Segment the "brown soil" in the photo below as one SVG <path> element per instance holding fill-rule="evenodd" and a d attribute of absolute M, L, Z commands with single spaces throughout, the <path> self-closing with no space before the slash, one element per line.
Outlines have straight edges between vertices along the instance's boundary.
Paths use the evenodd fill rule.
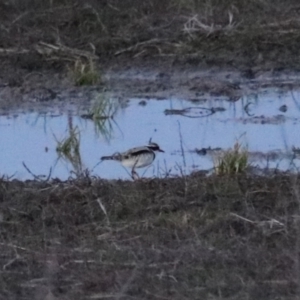
<path fill-rule="evenodd" d="M 281 1 L 261 0 L 239 1 L 218 1 L 172 0 L 162 1 L 154 0 L 141 2 L 136 0 L 92 1 L 78 2 L 74 0 L 56 0 L 52 1 L 40 0 L 13 0 L 0 2 L 1 29 L 0 33 L 0 106 L 5 107 L 27 102 L 43 102 L 57 100 L 56 94 L 67 93 L 59 98 L 70 98 L 81 89 L 75 87 L 69 74 L 77 60 L 87 63 L 93 61 L 96 69 L 104 74 L 103 83 L 114 90 L 119 89 L 121 94 L 129 88 L 133 94 L 147 94 L 151 96 L 167 91 L 163 95 L 178 94 L 182 88 L 177 81 L 169 83 L 168 78 L 176 73 L 187 79 L 187 74 L 204 70 L 227 71 L 226 78 L 234 71 L 239 78 L 250 79 L 259 77 L 263 74 L 276 74 L 280 71 L 299 71 L 299 49 L 300 37 L 298 12 L 300 8 L 297 0 Z M 118 77 L 116 83 L 107 81 L 107 74 L 135 74 L 139 72 L 145 75 L 148 70 L 156 75 L 157 82 L 145 82 L 134 84 L 125 82 L 123 87 Z M 192 88 L 202 91 L 214 89 L 220 94 L 223 88 L 213 81 Z M 237 98 L 236 92 L 229 91 L 229 97 Z M 137 91 L 133 90 L 134 85 L 141 88 Z M 198 81 L 203 81 L 201 73 Z M 86 101 L 87 96 L 80 100 Z M 195 97 L 195 93 L 188 97 Z"/>
<path fill-rule="evenodd" d="M 0 181 L 1 251 L 1 299 L 204 299 L 295 299 L 299 289 L 299 176 L 274 175 L 266 178 L 245 175 L 229 178 L 212 176 L 207 178 L 199 174 L 184 178 L 143 180 L 135 182 L 121 181 L 106 181 L 87 178 L 70 182 L 9 182 L 4 180 Z"/>

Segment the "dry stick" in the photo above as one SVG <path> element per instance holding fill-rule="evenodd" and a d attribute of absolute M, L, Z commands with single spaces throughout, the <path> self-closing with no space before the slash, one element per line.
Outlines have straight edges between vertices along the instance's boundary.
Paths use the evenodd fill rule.
<path fill-rule="evenodd" d="M 36 252 L 29 249 L 19 246 L 11 244 L 7 244 L 2 242 L 0 242 L 0 245 L 3 246 L 11 247 L 12 248 L 21 250 L 31 252 Z"/>
<path fill-rule="evenodd" d="M 91 299 L 97 300 L 102 299 L 115 299 L 116 297 L 116 295 L 114 294 L 105 294 L 101 293 L 100 295 L 99 293 L 97 294 L 92 295 L 88 298 Z"/>
<path fill-rule="evenodd" d="M 300 105 L 294 95 L 293 90 L 291 90 L 291 95 L 295 105 L 297 106 L 298 110 L 300 110 Z"/>
<path fill-rule="evenodd" d="M 253 221 L 238 215 L 234 213 L 231 213 L 229 214 L 244 221 L 254 224 L 256 222 Z"/>
<path fill-rule="evenodd" d="M 12 54 L 26 54 L 30 52 L 31 51 L 27 49 L 11 48 L 0 48 L 0 54 L 5 54 L 3 55 Z"/>
<path fill-rule="evenodd" d="M 209 26 L 203 23 L 199 20 L 198 15 L 196 15 L 188 19 L 188 20 L 184 25 L 184 29 L 182 30 L 190 36 L 193 37 L 192 33 L 197 32 L 203 32 L 207 34 L 207 36 L 215 32 L 223 32 L 228 31 L 234 29 L 236 29 L 240 23 L 237 24 L 233 23 L 233 15 L 229 10 L 228 14 L 229 20 L 228 19 L 228 24 L 224 26 L 222 25 L 217 25 L 213 24 Z"/>
<path fill-rule="evenodd" d="M 66 264 L 72 263 L 77 264 L 85 264 L 90 263 L 88 264 L 93 264 L 101 266 L 110 266 L 117 267 L 115 266 L 122 267 L 138 269 L 139 265 L 135 262 L 115 263 L 117 262 L 104 262 L 97 260 L 90 260 L 80 259 L 76 259 Z M 169 266 L 175 266 L 178 264 L 178 260 L 174 262 L 154 263 L 144 265 L 145 268 L 148 269 L 161 269 L 162 267 Z"/>
<path fill-rule="evenodd" d="M 107 34 L 107 31 L 108 33 L 107 28 L 101 20 L 100 16 L 99 15 L 99 14 L 95 8 L 91 5 L 86 4 L 85 9 L 90 9 L 92 12 L 96 17 L 97 21 L 101 26 L 102 31 L 105 31 Z"/>
<path fill-rule="evenodd" d="M 141 51 L 133 56 L 133 58 L 136 58 L 142 55 L 147 51 L 145 49 Z"/>
<path fill-rule="evenodd" d="M 183 159 L 184 166 L 186 169 L 186 163 L 184 151 L 183 146 L 183 141 L 182 137 L 181 130 L 180 122 L 178 120 L 179 135 L 180 139 L 180 143 L 181 151 Z"/>
<path fill-rule="evenodd" d="M 97 198 L 96 200 L 104 214 L 105 214 L 107 220 L 107 224 L 110 228 L 110 223 L 108 215 L 105 207 L 102 202 L 100 198 Z"/>
<path fill-rule="evenodd" d="M 299 19 L 297 18 L 292 18 L 284 21 L 273 23 L 268 23 L 264 25 L 265 24 L 260 24 L 260 27 L 263 28 L 268 27 L 266 28 L 275 27 L 291 25 L 291 23 L 299 23 Z M 295 7 L 294 8 L 295 10 Z"/>
<path fill-rule="evenodd" d="M 186 163 L 184 151 L 183 146 L 183 141 L 182 137 L 181 130 L 180 122 L 178 120 L 179 135 L 180 139 L 180 143 L 181 151 L 183 159 L 184 167 L 184 175 L 183 172 L 181 172 L 184 178 L 185 194 L 186 197 L 188 189 L 187 179 L 185 175 L 186 175 Z"/>
<path fill-rule="evenodd" d="M 141 177 L 143 178 L 147 171 L 152 167 L 153 167 L 153 171 L 152 174 L 154 174 L 154 170 L 155 170 L 153 166 L 154 165 L 151 165 L 147 166 L 144 170 L 144 172 L 143 172 Z"/>
<path fill-rule="evenodd" d="M 102 163 L 104 162 L 100 160 L 91 170 L 91 174 L 97 166 Z"/>
<path fill-rule="evenodd" d="M 22 258 L 18 253 L 16 248 L 13 248 L 15 252 L 16 256 L 16 257 L 10 260 L 5 264 L 3 265 L 2 269 L 5 271 L 7 268 L 8 267 L 14 263 L 15 261 L 19 260 L 23 259 Z"/>
<path fill-rule="evenodd" d="M 34 11 L 30 10 L 28 11 L 27 11 L 21 14 L 16 18 L 12 21 L 11 25 L 12 25 L 20 20 L 24 17 L 33 12 Z"/>
<path fill-rule="evenodd" d="M 171 174 L 171 168 L 168 169 L 166 159 L 163 160 L 164 164 L 164 167 L 165 171 L 164 169 L 165 174 L 165 178 L 168 178 Z"/>
<path fill-rule="evenodd" d="M 22 163 L 24 167 L 28 172 L 30 174 L 34 177 L 34 179 L 38 180 L 39 181 L 46 182 L 50 179 L 52 172 L 52 167 L 50 167 L 50 170 L 48 175 L 46 179 L 44 180 L 43 180 L 38 176 L 36 175 L 32 172 L 31 171 L 26 165 L 23 161 Z"/>
<path fill-rule="evenodd" d="M 118 294 L 116 295 L 115 299 L 118 300 L 119 300 L 124 297 L 127 290 L 128 290 L 130 285 L 135 278 L 137 274 L 137 271 L 138 267 L 136 267 L 133 271 L 131 275 L 128 279 L 126 283 L 123 286 Z"/>
<path fill-rule="evenodd" d="M 91 59 L 98 60 L 99 58 L 98 56 L 94 54 L 87 51 L 75 49 L 62 45 L 55 45 L 47 43 L 41 41 L 35 47 L 37 52 L 43 55 L 47 54 L 47 55 L 55 53 L 69 55 L 77 57 L 84 57 L 87 59 Z"/>
<path fill-rule="evenodd" d="M 5 264 L 4 264 L 2 268 L 4 271 L 11 265 L 16 261 L 21 259 L 21 256 L 17 254 L 18 255 L 14 258 L 10 260 Z"/>
<path fill-rule="evenodd" d="M 284 227 L 284 224 L 275 219 L 271 219 L 266 221 L 253 221 L 244 217 L 238 215 L 234 213 L 230 213 L 230 215 L 231 215 L 246 222 L 262 227 L 266 225 L 270 225 L 268 226 L 272 229 L 274 225 L 277 225 L 277 227 Z M 280 231 L 276 231 L 274 232 L 278 232 Z"/>
<path fill-rule="evenodd" d="M 291 178 L 291 182 L 293 189 L 294 195 L 298 203 L 298 217 L 296 220 L 296 242 L 295 257 L 296 255 L 295 262 L 295 267 L 297 287 L 298 293 L 298 299 L 300 299 L 300 264 L 299 260 L 300 242 L 300 225 L 299 221 L 300 203 L 300 198 L 299 191 L 297 187 L 297 177 L 295 177 L 295 176 Z M 293 181 L 292 178 L 295 178 Z"/>
<path fill-rule="evenodd" d="M 117 56 L 123 53 L 128 52 L 129 52 L 136 49 L 136 48 L 140 46 L 152 44 L 152 43 L 163 42 L 164 40 L 156 38 L 152 39 L 142 42 L 139 42 L 134 45 L 124 49 L 118 51 L 113 54 L 116 56 Z"/>

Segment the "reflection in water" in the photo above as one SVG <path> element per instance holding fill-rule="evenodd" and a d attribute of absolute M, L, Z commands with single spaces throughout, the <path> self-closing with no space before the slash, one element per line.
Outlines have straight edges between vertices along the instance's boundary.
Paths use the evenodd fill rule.
<path fill-rule="evenodd" d="M 106 97 L 103 93 L 96 94 L 92 107 L 87 113 L 81 115 L 82 118 L 93 121 L 96 134 L 105 138 L 106 141 L 108 141 L 112 138 L 113 128 L 114 125 L 117 126 L 117 124 L 114 120 L 114 117 L 117 113 L 120 107 L 119 102 L 115 101 L 117 100 Z"/>
<path fill-rule="evenodd" d="M 71 126 L 69 124 L 69 127 L 68 136 L 63 139 L 64 140 L 58 141 L 57 140 L 57 145 L 56 150 L 58 154 L 58 160 L 62 159 L 63 160 L 70 163 L 73 167 L 74 171 L 77 176 L 81 175 L 83 171 L 82 165 L 82 161 L 80 151 L 80 133 L 78 129 L 78 127 L 73 128 L 72 123 L 72 117 L 70 117 L 69 123 Z"/>
<path fill-rule="evenodd" d="M 173 99 L 160 101 L 145 99 L 131 99 L 127 107 L 121 109 L 118 101 L 105 104 L 99 96 L 86 114 L 91 117 L 80 117 L 76 107 L 66 112 L 52 108 L 52 112 L 42 113 L 14 113 L 14 115 L 0 117 L 0 174 L 9 176 L 13 174 L 20 179 L 32 178 L 31 174 L 24 168 L 22 162 L 26 164 L 33 174 L 47 176 L 52 167 L 52 177 L 67 179 L 74 170 L 76 174 L 84 168 L 90 170 L 92 174 L 106 178 L 130 178 L 126 170 L 118 164 L 106 164 L 100 162 L 100 157 L 108 153 L 121 152 L 136 146 L 147 144 L 151 136 L 165 151 L 145 172 L 142 176 L 171 176 L 175 174 L 185 174 L 198 169 L 209 169 L 213 167 L 213 151 L 207 150 L 220 148 L 224 150 L 232 148 L 238 138 L 243 135 L 242 145 L 246 145 L 250 153 L 250 162 L 254 165 L 283 168 L 299 168 L 299 155 L 293 155 L 293 150 L 300 147 L 299 127 L 300 123 L 300 93 L 292 92 L 279 93 L 274 89 L 267 89 L 257 94 L 249 95 L 234 103 L 223 100 L 219 98 L 199 103 L 194 103 L 192 107 L 204 107 L 210 110 L 215 107 L 221 108 L 215 113 L 206 117 L 196 118 L 190 118 L 180 115 L 164 115 L 165 110 L 183 110 L 192 105 L 185 100 Z M 66 141 L 73 129 L 77 132 L 79 158 L 74 157 L 57 160 L 57 141 Z M 275 153 L 279 156 L 277 160 L 267 159 L 270 153 Z M 207 155 L 197 155 L 197 149 L 206 149 Z M 138 105 L 141 100 L 146 101 L 146 106 Z M 287 108 L 284 112 L 279 108 L 286 104 Z M 178 123 L 180 123 L 180 133 Z"/>

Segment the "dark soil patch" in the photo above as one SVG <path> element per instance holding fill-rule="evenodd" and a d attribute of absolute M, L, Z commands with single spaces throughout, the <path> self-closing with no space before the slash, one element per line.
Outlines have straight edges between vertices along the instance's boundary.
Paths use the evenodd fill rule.
<path fill-rule="evenodd" d="M 198 66 L 229 66 L 243 71 L 245 75 L 252 77 L 257 73 L 257 65 L 261 69 L 299 69 L 299 5 L 298 0 L 278 1 L 265 0 L 237 1 L 189 1 L 171 0 L 163 1 L 153 0 L 149 1 L 129 0 L 100 1 L 90 0 L 82 2 L 73 0 L 40 1 L 30 0 L 3 1 L 0 5 L 1 26 L 0 31 L 0 50 L 1 62 L 0 80 L 3 84 L 18 85 L 24 75 L 29 73 L 50 71 L 63 72 L 78 59 L 97 59 L 100 71 L 115 66 L 150 66 L 157 65 L 163 68 L 179 65 L 188 69 Z"/>
<path fill-rule="evenodd" d="M 0 180 L 0 205 L 1 219 L 0 240 L 1 281 L 0 299 L 44 299 L 53 295 L 60 299 L 178 299 L 292 299 L 298 294 L 299 278 L 299 177 L 283 175 L 276 175 L 266 178 L 245 175 L 238 177 L 204 177 L 200 174 L 182 178 L 130 182 L 89 179 L 66 182 L 55 182 L 49 183 L 8 181 Z"/>
<path fill-rule="evenodd" d="M 169 97 L 188 85 L 184 82 L 173 81 L 172 74 L 186 76 L 191 93 L 181 93 L 184 97 L 193 99 L 207 90 L 213 94 L 224 94 L 234 101 L 240 97 L 239 91 L 228 87 L 227 83 L 214 80 L 204 81 L 201 76 L 190 82 L 186 74 L 215 68 L 237 73 L 239 78 L 252 79 L 259 76 L 264 72 L 276 73 L 286 70 L 299 71 L 299 19 L 297 13 L 300 8 L 297 0 L 281 1 L 262 0 L 240 1 L 194 1 L 169 0 L 165 1 L 153 0 L 149 1 L 129 0 L 98 1 L 92 0 L 85 1 L 65 0 L 46 1 L 26 0 L 8 0 L 0 3 L 0 16 L 1 20 L 0 37 L 0 107 L 6 109 L 12 106 L 30 102 L 36 103 L 72 100 L 74 94 L 78 95 L 82 90 L 74 86 L 75 82 L 72 73 L 75 64 L 79 61 L 86 65 L 92 61 L 97 73 L 108 74 L 121 71 L 123 77 L 101 82 L 106 88 L 116 90 L 123 96 L 129 88 L 132 96 Z M 157 74 L 156 80 L 138 80 L 133 83 L 131 77 L 126 82 L 126 75 L 137 70 L 143 74 L 149 70 Z M 80 100 L 90 99 L 89 91 L 83 90 L 87 94 Z M 101 84 L 95 85 L 101 90 Z"/>

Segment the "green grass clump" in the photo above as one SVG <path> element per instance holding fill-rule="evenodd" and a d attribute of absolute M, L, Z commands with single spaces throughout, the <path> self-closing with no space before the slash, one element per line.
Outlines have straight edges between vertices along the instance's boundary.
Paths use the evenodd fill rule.
<path fill-rule="evenodd" d="M 221 175 L 231 175 L 245 172 L 249 164 L 248 161 L 248 152 L 246 148 L 242 147 L 240 143 L 237 141 L 234 146 L 233 149 L 230 149 L 222 153 L 215 161 L 215 170 L 216 174 Z"/>
<path fill-rule="evenodd" d="M 68 69 L 73 79 L 76 86 L 78 86 L 93 85 L 98 83 L 101 81 L 101 77 L 99 73 L 95 68 L 95 65 L 93 60 L 91 59 L 87 61 L 89 62 L 83 62 L 82 60 L 78 59 L 75 62 L 73 67 Z"/>

